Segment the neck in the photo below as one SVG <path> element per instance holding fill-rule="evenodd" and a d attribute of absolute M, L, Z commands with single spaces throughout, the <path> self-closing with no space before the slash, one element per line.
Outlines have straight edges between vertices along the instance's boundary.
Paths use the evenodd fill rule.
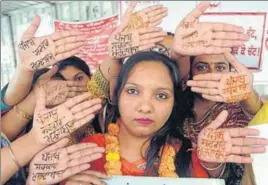
<path fill-rule="evenodd" d="M 145 154 L 149 146 L 149 144 L 148 137 L 140 137 L 134 136 L 131 134 L 120 124 L 120 130 L 118 135 L 118 139 L 120 144 L 120 155 L 125 159 L 130 162 L 133 162 L 138 160 L 145 156 Z"/>

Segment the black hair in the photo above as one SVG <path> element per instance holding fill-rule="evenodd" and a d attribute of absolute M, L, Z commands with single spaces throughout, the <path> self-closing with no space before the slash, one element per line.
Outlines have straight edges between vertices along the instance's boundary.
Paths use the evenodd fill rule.
<path fill-rule="evenodd" d="M 64 69 L 68 66 L 73 66 L 77 68 L 78 69 L 82 70 L 87 76 L 91 77 L 91 73 L 89 67 L 84 60 L 80 59 L 79 57 L 73 56 L 71 57 L 70 57 L 61 61 L 56 64 L 58 66 L 59 70 L 60 71 Z"/>
<path fill-rule="evenodd" d="M 175 34 L 171 32 L 167 32 L 167 35 L 171 36 L 175 36 Z"/>
<path fill-rule="evenodd" d="M 180 81 L 178 73 L 178 69 L 175 61 L 173 61 L 168 57 L 164 55 L 157 52 L 151 51 L 143 51 L 135 54 L 129 57 L 124 65 L 123 65 L 119 74 L 117 83 L 114 91 L 113 98 L 114 102 L 113 109 L 113 118 L 116 119 L 120 117 L 118 105 L 119 98 L 123 89 L 128 78 L 129 74 L 135 65 L 141 62 L 151 61 L 164 63 L 163 64 L 167 67 L 174 86 L 174 103 L 172 112 L 168 120 L 162 128 L 155 133 L 153 135 L 150 139 L 150 145 L 147 151 L 146 156 L 146 166 L 145 175 L 148 175 L 149 171 L 156 172 L 153 174 L 158 175 L 156 171 L 156 167 L 154 164 L 157 160 L 159 153 L 161 149 L 165 144 L 167 140 L 170 136 L 178 138 L 182 141 L 181 151 L 177 152 L 175 161 L 176 171 L 180 176 L 187 176 L 189 170 L 190 156 L 191 154 L 185 151 L 191 146 L 190 141 L 178 132 L 178 127 L 182 127 L 182 122 L 176 122 L 182 120 L 179 107 L 181 94 L 181 88 L 179 87 Z"/>

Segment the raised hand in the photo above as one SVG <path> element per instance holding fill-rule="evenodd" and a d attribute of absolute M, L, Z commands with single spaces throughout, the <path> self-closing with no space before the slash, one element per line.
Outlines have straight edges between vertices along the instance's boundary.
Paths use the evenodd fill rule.
<path fill-rule="evenodd" d="M 197 75 L 193 77 L 193 80 L 189 80 L 187 83 L 188 86 L 191 86 L 191 91 L 196 92 L 202 94 L 202 97 L 209 100 L 219 102 L 226 102 L 228 103 L 241 101 L 246 99 L 250 96 L 253 91 L 253 77 L 249 70 L 242 64 L 231 54 L 227 52 L 228 53 L 224 53 L 225 58 L 229 61 L 230 65 L 236 70 L 235 72 L 223 73 L 209 73 Z"/>
<path fill-rule="evenodd" d="M 126 29 L 131 21 L 132 12 L 136 6 L 137 2 L 133 1 L 131 1 L 128 8 L 122 18 L 121 23 L 118 27 L 113 33 L 110 37 L 109 42 L 109 55 L 113 58 L 119 59 L 127 57 L 136 53 L 139 51 L 149 49 L 156 45 L 154 44 L 163 40 L 166 33 L 162 31 L 162 29 L 161 28 L 153 27 L 145 27 L 130 31 L 130 29 Z"/>
<path fill-rule="evenodd" d="M 180 23 L 176 29 L 174 40 L 173 39 L 172 52 L 178 55 L 187 55 L 194 56 L 204 54 L 220 54 L 226 52 L 231 51 L 231 47 L 243 45 L 243 43 L 249 39 L 247 35 L 243 34 L 244 30 L 242 27 L 224 23 L 200 22 L 197 20 L 205 13 L 206 9 L 210 7 L 210 2 L 201 2 L 198 6 L 187 15 Z"/>
<path fill-rule="evenodd" d="M 162 5 L 153 5 L 136 12 L 131 15 L 131 19 L 127 25 L 125 29 L 125 31 L 131 31 L 139 28 L 156 26 L 160 24 L 161 23 L 163 18 L 167 16 L 168 12 L 168 9 Z"/>
<path fill-rule="evenodd" d="M 49 107 L 53 106 L 58 105 L 64 102 L 69 98 L 73 97 L 82 93 L 87 92 L 87 87 L 76 81 L 70 81 L 56 80 L 52 80 L 44 83 L 40 86 L 45 90 L 46 96 L 46 106 Z"/>
<path fill-rule="evenodd" d="M 78 173 L 82 172 L 90 167 L 89 163 L 97 159 L 101 158 L 105 149 L 100 147 L 93 143 L 87 143 L 77 144 L 67 147 L 66 146 L 69 141 L 66 137 L 58 142 L 46 148 L 37 154 L 33 159 L 30 164 L 30 169 L 29 174 L 26 185 L 36 185 L 34 184 L 50 185 L 58 183 L 63 180 Z"/>
<path fill-rule="evenodd" d="M 31 24 L 24 33 L 19 43 L 18 48 L 18 53 L 20 61 L 20 65 L 21 65 L 30 71 L 35 71 L 52 65 L 59 61 L 74 55 L 78 53 L 80 49 L 85 43 L 86 37 L 83 33 L 75 31 L 62 31 L 56 32 L 50 35 L 41 37 L 34 37 L 34 33 L 35 34 L 40 24 L 40 17 L 36 15 Z"/>
<path fill-rule="evenodd" d="M 73 132 L 87 123 L 94 118 L 95 114 L 101 107 L 101 99 L 95 99 L 89 100 L 90 96 L 88 92 L 69 99 L 65 102 L 53 108 L 49 109 L 46 108 L 46 96 L 45 92 L 43 88 L 39 88 L 37 95 L 37 99 L 36 106 L 34 114 L 33 128 L 32 128 L 31 132 L 36 138 L 36 139 L 41 145 L 46 146 L 50 144 L 54 143 L 63 138 L 69 135 Z"/>
<path fill-rule="evenodd" d="M 218 163 L 223 163 L 227 162 L 236 163 L 252 163 L 252 158 L 250 157 L 243 156 L 244 154 L 263 153 L 265 152 L 265 148 L 268 144 L 268 140 L 263 138 L 257 138 L 251 136 L 258 136 L 260 132 L 256 129 L 246 128 L 219 128 L 223 123 L 228 115 L 228 111 L 222 111 L 216 119 L 207 127 L 202 130 L 198 136 L 197 153 L 200 160 L 205 162 Z"/>

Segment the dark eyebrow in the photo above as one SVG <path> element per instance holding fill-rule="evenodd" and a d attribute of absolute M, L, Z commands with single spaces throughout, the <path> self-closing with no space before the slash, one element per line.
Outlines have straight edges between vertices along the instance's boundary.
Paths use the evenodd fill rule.
<path fill-rule="evenodd" d="M 72 77 L 75 78 L 79 75 L 84 73 L 82 72 L 80 72 L 74 75 L 76 76 Z"/>
<path fill-rule="evenodd" d="M 160 87 L 156 89 L 159 90 L 166 90 L 171 92 L 171 93 L 175 92 L 171 89 L 166 87 Z M 140 87 L 140 85 L 133 82 L 130 82 L 125 84 L 126 85 L 133 85 L 139 87 Z"/>

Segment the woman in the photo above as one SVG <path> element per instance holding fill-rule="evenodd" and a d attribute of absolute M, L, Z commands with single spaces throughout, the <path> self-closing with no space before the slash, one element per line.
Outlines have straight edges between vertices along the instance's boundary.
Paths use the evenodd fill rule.
<path fill-rule="evenodd" d="M 115 174 L 143 176 L 145 174 L 156 176 L 160 173 L 164 176 L 177 176 L 175 167 L 169 171 L 161 170 L 157 172 L 159 164 L 165 165 L 166 161 L 161 162 L 159 154 L 162 147 L 165 145 L 167 150 L 171 150 L 174 155 L 169 157 L 175 161 L 175 151 L 178 151 L 180 147 L 185 149 L 179 151 L 186 154 L 187 148 L 182 146 L 185 144 L 177 139 L 172 139 L 172 136 L 168 137 L 168 133 L 177 128 L 174 123 L 177 106 L 180 102 L 179 97 L 180 92 L 178 86 L 179 79 L 176 73 L 177 69 L 174 62 L 164 55 L 154 52 L 140 52 L 130 57 L 123 66 L 119 75 L 117 84 L 115 91 L 113 110 L 113 117 L 117 124 L 110 123 L 108 130 L 110 134 L 106 135 L 98 134 L 84 139 L 82 142 L 96 142 L 99 146 L 106 147 L 106 160 L 108 155 L 116 155 L 113 157 L 118 157 L 120 149 L 121 164 L 117 160 L 118 165 L 122 166 L 122 170 L 115 169 L 109 160 L 105 161 L 105 157 L 90 164 L 92 169 L 101 172 L 107 172 L 110 176 Z M 113 136 L 110 126 L 120 127 L 119 136 Z M 189 165 L 189 161 L 184 160 L 188 157 L 183 158 L 178 154 L 176 160 Z M 205 175 L 200 166 L 193 166 L 194 172 L 193 174 L 199 171 Z M 163 155 L 168 155 L 165 151 Z M 183 176 L 185 174 L 178 174 Z M 108 150 L 111 150 L 109 154 Z M 172 161 L 171 165 L 174 165 Z M 183 172 L 187 173 L 187 170 Z"/>
<path fill-rule="evenodd" d="M 151 176 L 170 177 L 201 177 L 205 178 L 212 177 L 218 177 L 224 168 L 219 168 L 216 173 L 204 169 L 200 163 L 195 152 L 187 152 L 191 145 L 178 131 L 183 128 L 179 112 L 179 108 L 182 102 L 178 85 L 179 80 L 175 63 L 166 56 L 155 52 L 149 51 L 147 52 L 141 52 L 131 56 L 123 66 L 119 75 L 117 85 L 115 89 L 113 109 L 114 110 L 111 122 L 108 127 L 108 134 L 97 134 L 84 139 L 82 142 L 86 142 L 97 143 L 99 147 L 105 147 L 106 156 L 90 163 L 91 169 L 111 175 Z M 66 180 L 67 185 L 82 183 L 84 173 L 76 175 Z M 203 164 L 214 166 L 216 161 L 209 162 L 203 160 Z M 99 180 L 97 184 L 101 184 Z"/>

